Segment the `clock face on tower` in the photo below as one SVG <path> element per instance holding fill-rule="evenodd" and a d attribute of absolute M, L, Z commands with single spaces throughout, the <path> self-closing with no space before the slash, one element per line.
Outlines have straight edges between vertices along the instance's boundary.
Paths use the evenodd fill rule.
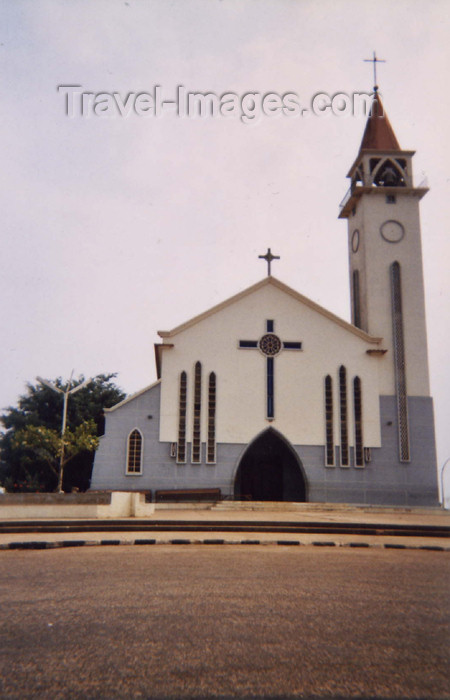
<path fill-rule="evenodd" d="M 403 238 L 405 234 L 405 230 L 403 226 L 400 222 L 393 220 L 386 220 L 380 227 L 380 233 L 383 239 L 388 242 L 392 243 L 396 243 L 400 242 Z"/>
<path fill-rule="evenodd" d="M 358 229 L 355 229 L 352 235 L 351 243 L 352 249 L 353 252 L 356 253 L 359 247 L 360 238 L 360 234 Z"/>

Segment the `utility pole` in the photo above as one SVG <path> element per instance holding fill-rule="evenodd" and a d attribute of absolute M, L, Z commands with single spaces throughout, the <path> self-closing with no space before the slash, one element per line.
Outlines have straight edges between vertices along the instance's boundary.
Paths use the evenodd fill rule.
<path fill-rule="evenodd" d="M 60 388 L 51 382 L 40 377 L 35 377 L 39 382 L 58 393 L 63 394 L 63 410 L 62 419 L 61 438 L 60 461 L 57 490 L 60 494 L 62 492 L 63 468 L 64 464 L 64 438 L 66 430 L 67 417 L 68 397 L 86 386 L 92 379 L 86 379 L 80 384 L 72 388 L 71 387 L 73 372 L 65 390 Z"/>

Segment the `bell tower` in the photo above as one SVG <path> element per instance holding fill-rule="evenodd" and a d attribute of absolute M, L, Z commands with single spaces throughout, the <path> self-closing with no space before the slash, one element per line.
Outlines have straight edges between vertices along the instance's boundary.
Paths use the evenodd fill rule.
<path fill-rule="evenodd" d="M 341 205 L 339 217 L 347 219 L 352 320 L 353 324 L 375 336 L 383 336 L 383 347 L 387 352 L 380 362 L 380 394 L 397 398 L 400 462 L 410 462 L 410 444 L 408 406 L 408 397 L 429 397 L 429 382 L 419 206 L 419 202 L 429 189 L 423 186 L 416 187 L 413 182 L 412 163 L 414 152 L 401 149 L 382 104 L 376 87 L 370 112 L 358 154 L 348 174 L 351 181 L 349 190 Z"/>

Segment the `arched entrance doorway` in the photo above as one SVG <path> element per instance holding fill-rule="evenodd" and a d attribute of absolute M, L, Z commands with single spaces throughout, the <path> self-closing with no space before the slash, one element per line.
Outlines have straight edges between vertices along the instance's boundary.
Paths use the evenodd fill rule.
<path fill-rule="evenodd" d="M 299 459 L 292 447 L 273 429 L 269 428 L 252 442 L 241 459 L 236 474 L 234 488 L 234 497 L 238 500 L 273 501 L 292 501 L 301 502 L 306 500 L 306 485 Z"/>

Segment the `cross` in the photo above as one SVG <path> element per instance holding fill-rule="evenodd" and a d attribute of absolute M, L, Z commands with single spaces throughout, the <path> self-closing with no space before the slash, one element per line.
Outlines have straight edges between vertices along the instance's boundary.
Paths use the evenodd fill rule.
<path fill-rule="evenodd" d="M 271 262 L 274 260 L 279 260 L 280 256 L 273 255 L 270 248 L 268 248 L 267 253 L 264 255 L 259 255 L 258 257 L 267 261 L 268 267 L 268 276 L 272 275 L 271 274 Z"/>
<path fill-rule="evenodd" d="M 302 350 L 302 343 L 298 341 L 281 341 L 279 337 L 274 333 L 274 320 L 266 320 L 266 333 L 258 340 L 239 340 L 239 348 L 246 349 L 253 348 L 258 349 L 267 357 L 266 366 L 266 388 L 267 410 L 267 419 L 272 421 L 275 417 L 274 394 L 274 358 L 283 350 Z"/>
<path fill-rule="evenodd" d="M 377 92 L 378 88 L 377 81 L 376 68 L 376 64 L 379 62 L 386 62 L 386 61 L 382 59 L 378 59 L 376 56 L 376 52 L 374 50 L 373 54 L 373 58 L 371 59 L 364 59 L 364 62 L 372 62 L 373 64 L 374 76 L 374 91 Z"/>

